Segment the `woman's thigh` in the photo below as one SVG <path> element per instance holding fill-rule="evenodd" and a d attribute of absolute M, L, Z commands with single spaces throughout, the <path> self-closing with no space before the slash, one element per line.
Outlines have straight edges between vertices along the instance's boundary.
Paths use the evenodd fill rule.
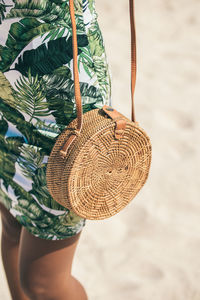
<path fill-rule="evenodd" d="M 75 251 L 81 232 L 72 237 L 61 240 L 48 240 L 39 238 L 35 236 L 30 233 L 23 227 L 21 234 L 20 245 L 19 263 L 20 275 L 20 279 L 22 287 L 27 294 L 38 294 L 55 293 L 55 290 L 59 288 L 59 291 L 64 284 L 66 287 L 67 280 L 71 281 L 71 271 L 73 259 Z"/>
<path fill-rule="evenodd" d="M 5 206 L 1 203 L 0 204 L 0 211 L 2 227 L 2 233 L 9 241 L 18 243 L 20 239 L 20 237 L 22 226 L 12 215 Z"/>

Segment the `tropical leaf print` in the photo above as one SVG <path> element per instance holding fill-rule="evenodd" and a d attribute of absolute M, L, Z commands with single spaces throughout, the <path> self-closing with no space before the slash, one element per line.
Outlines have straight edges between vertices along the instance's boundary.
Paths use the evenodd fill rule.
<path fill-rule="evenodd" d="M 16 198 L 17 200 L 22 199 L 27 199 L 29 202 L 33 202 L 34 200 L 34 199 L 29 192 L 28 192 L 19 184 L 14 180 L 12 180 L 9 178 L 7 178 L 9 184 L 12 188 L 16 196 Z"/>
<path fill-rule="evenodd" d="M 19 110 L 26 113 L 30 118 L 27 122 L 31 122 L 33 118 L 34 119 L 38 119 L 42 116 L 46 116 L 50 115 L 47 102 L 43 100 L 45 100 L 44 83 L 42 79 L 38 79 L 38 73 L 35 78 L 31 76 L 31 72 L 29 68 L 28 72 L 28 76 L 27 78 L 22 75 L 15 83 L 15 85 L 17 89 L 15 92 L 16 105 Z"/>
<path fill-rule="evenodd" d="M 5 141 L 5 144 L 4 144 L 7 150 L 7 153 L 9 153 L 15 158 L 16 158 L 20 155 L 21 149 L 20 147 L 23 145 L 24 141 L 23 137 L 15 136 L 16 137 L 12 136 L 14 137 L 6 137 L 4 141 Z"/>
<path fill-rule="evenodd" d="M 15 99 L 13 95 L 14 95 L 14 90 L 10 83 L 2 72 L 0 72 L 0 97 L 4 102 L 13 107 L 16 107 L 16 104 Z"/>
<path fill-rule="evenodd" d="M 88 32 L 88 41 L 89 39 L 90 48 L 92 56 L 99 56 L 99 57 L 104 53 L 103 40 L 101 32 L 99 29 L 98 21 L 97 23 L 95 19 L 92 23 L 92 25 Z"/>
<path fill-rule="evenodd" d="M 0 3 L 0 24 L 2 24 L 2 20 L 5 18 L 6 6 L 4 0 L 1 0 Z"/>
<path fill-rule="evenodd" d="M 48 0 L 30 0 L 32 1 L 28 0 L 14 0 L 15 4 L 15 8 L 21 9 L 25 8 L 29 9 L 28 8 L 36 10 L 34 9 L 45 9 L 46 5 L 47 7 Z"/>
<path fill-rule="evenodd" d="M 92 59 L 91 60 L 91 56 L 90 51 L 88 46 L 86 47 L 81 48 L 82 52 L 79 54 L 78 59 L 78 67 L 80 72 L 80 65 L 81 63 L 83 67 L 86 73 L 87 73 L 90 78 L 92 78 L 95 72 L 94 71 L 94 63 Z"/>
<path fill-rule="evenodd" d="M 46 23 L 58 26 L 62 26 L 66 28 L 71 32 L 71 22 L 69 10 L 69 1 L 51 0 L 37 1 L 39 0 L 26 0 L 20 1 L 22 0 L 15 0 L 16 4 L 14 6 L 6 16 L 6 19 L 14 18 L 33 17 L 41 20 L 45 22 Z M 80 33 L 80 28 L 82 28 L 82 23 L 81 26 L 78 23 L 77 26 L 78 33 Z M 75 13 L 76 11 L 76 6 L 75 8 Z M 82 32 L 83 34 L 83 29 Z"/>
<path fill-rule="evenodd" d="M 47 188 L 46 179 L 46 168 L 48 159 L 57 137 L 68 124 L 77 117 L 74 87 L 72 29 L 69 8 L 69 0 L 9 0 L 10 6 L 7 0 L 0 0 L 0 35 L 1 39 L 0 52 L 0 201 L 7 207 L 14 217 L 34 235 L 45 239 L 56 240 L 72 236 L 80 232 L 85 224 L 85 219 L 78 216 L 72 211 L 62 206 L 52 198 Z M 100 108 L 107 103 L 110 96 L 110 80 L 102 35 L 97 20 L 97 14 L 95 10 L 95 0 L 74 0 L 75 14 L 78 44 L 78 67 L 83 114 L 95 108 Z"/>
<path fill-rule="evenodd" d="M 18 61 L 15 65 L 15 69 L 21 73 L 26 76 L 29 68 L 31 68 L 31 75 L 36 76 L 37 73 L 40 76 L 47 74 L 51 74 L 54 70 L 66 64 L 71 60 L 73 56 L 72 47 L 72 36 L 66 41 L 66 37 L 63 37 L 58 39 L 49 41 L 46 46 L 45 44 L 40 45 L 38 48 L 30 50 L 25 51 L 22 56 L 19 57 Z M 86 35 L 79 35 L 77 39 L 80 47 L 87 46 L 88 42 Z M 78 52 L 80 53 L 81 49 L 79 48 Z"/>
<path fill-rule="evenodd" d="M 90 26 L 87 32 L 89 44 L 88 48 L 89 46 L 90 55 L 93 61 L 93 70 L 94 70 L 97 77 L 97 82 L 94 84 L 98 84 L 102 95 L 104 99 L 106 99 L 105 103 L 109 104 L 109 99 L 111 96 L 111 79 L 109 71 L 108 66 L 103 37 L 96 18 L 92 18 Z M 102 103 L 98 103 L 97 106 L 100 107 Z"/>
<path fill-rule="evenodd" d="M 102 58 L 96 57 L 95 60 L 95 67 L 94 67 L 98 78 L 98 82 L 100 86 L 101 90 L 101 92 L 103 95 L 107 95 L 110 87 L 109 82 L 106 78 L 107 78 L 107 74 L 108 70 L 106 62 L 104 58 Z"/>
<path fill-rule="evenodd" d="M 70 34 L 67 29 L 61 26 L 55 29 L 51 30 L 46 34 L 46 33 L 41 35 L 42 36 L 46 35 L 43 40 L 43 42 L 47 40 L 54 40 L 60 38 L 64 36 L 66 37 L 66 41 L 67 40 Z"/>
<path fill-rule="evenodd" d="M 31 223 L 28 219 L 33 220 L 31 221 L 37 220 L 38 222 L 38 220 L 42 221 L 44 213 L 43 213 L 41 209 L 35 201 L 34 203 L 34 199 L 30 204 L 30 201 L 25 200 L 27 199 L 19 199 L 18 204 L 19 205 L 15 205 L 15 209 L 19 209 L 17 210 L 22 213 L 26 216 L 26 219 L 24 221 L 26 222 L 25 225 L 26 225 L 27 221 Z M 24 206 L 26 202 L 26 206 L 28 201 L 28 205 L 29 206 L 23 207 Z"/>
<path fill-rule="evenodd" d="M 53 147 L 54 143 L 54 139 L 44 136 L 40 133 L 38 132 L 36 127 L 32 124 L 26 121 L 22 113 L 3 102 L 1 98 L 0 99 L 0 111 L 1 111 L 4 118 L 5 119 L 15 125 L 18 130 L 23 134 L 26 139 L 27 143 L 40 147 L 44 150 L 47 155 L 49 155 L 52 147 Z"/>
<path fill-rule="evenodd" d="M 33 179 L 32 188 L 30 191 L 30 193 L 36 197 L 41 204 L 50 209 L 59 210 L 65 210 L 63 206 L 62 206 L 53 199 L 49 193 L 46 183 L 46 165 L 44 165 L 41 167 L 36 169 L 34 178 Z"/>
<path fill-rule="evenodd" d="M 16 170 L 15 169 L 15 161 L 11 160 L 10 156 L 6 154 L 6 148 L 3 141 L 0 136 L 1 147 L 0 150 L 0 177 L 3 181 L 5 187 L 8 189 L 9 184 L 15 174 Z"/>
<path fill-rule="evenodd" d="M 6 19 L 5 18 L 5 15 L 7 7 L 12 7 L 12 5 L 6 5 L 4 0 L 0 0 L 0 24 L 2 24 L 2 20 Z"/>
<path fill-rule="evenodd" d="M 0 98 L 0 109 L 1 113 L 6 120 L 9 121 L 14 124 L 20 124 L 20 122 L 24 125 L 25 118 L 24 117 L 18 110 L 13 107 L 12 107 L 3 100 L 5 99 Z"/>
<path fill-rule="evenodd" d="M 34 18 L 25 18 L 23 19 L 22 19 L 18 22 L 13 23 L 10 28 L 8 37 L 6 43 L 5 48 L 4 46 L 1 50 L 1 54 L 0 69 L 2 72 L 8 71 L 11 65 L 23 49 L 36 37 L 50 30 L 56 26 L 54 25 L 43 23 Z"/>
<path fill-rule="evenodd" d="M 2 185 L 0 181 L 0 197 L 1 201 L 5 207 L 9 210 L 12 206 L 12 199 L 9 197 L 8 196 L 2 189 Z"/>
<path fill-rule="evenodd" d="M 55 118 L 58 124 L 63 124 L 67 125 L 76 115 L 76 106 L 74 96 L 74 81 L 70 78 L 68 74 L 70 74 L 67 67 L 65 67 L 55 70 L 53 74 L 42 76 L 45 84 L 46 94 L 46 98 L 49 106 L 49 110 L 51 111 Z M 80 82 L 80 88 L 82 100 L 83 108 L 83 112 L 87 111 L 88 106 L 85 110 L 84 108 L 85 104 L 93 104 L 97 102 L 103 102 L 102 96 L 96 87 L 87 85 L 89 83 Z M 64 73 L 64 69 L 65 71 L 65 76 Z M 92 108 L 92 106 L 89 107 Z"/>
<path fill-rule="evenodd" d="M 62 217 L 63 221 L 63 225 L 68 226 L 72 226 L 72 227 L 76 226 L 77 223 L 81 220 L 80 216 L 76 215 L 73 211 L 71 211 L 67 214 L 66 214 Z"/>
<path fill-rule="evenodd" d="M 82 0 L 74 0 L 74 9 L 77 15 L 78 14 L 82 15 Z"/>
<path fill-rule="evenodd" d="M 44 135 L 49 137 L 57 137 L 66 126 L 66 125 L 61 126 L 59 123 L 59 125 L 55 123 L 49 123 L 49 124 L 45 121 L 38 119 L 35 124 L 34 126 L 37 128 L 38 132 L 39 132 Z"/>
<path fill-rule="evenodd" d="M 40 17 L 40 19 L 47 23 L 52 23 L 52 22 L 58 25 L 62 25 L 64 27 L 68 28 L 68 30 L 71 30 L 71 22 L 69 10 L 69 1 L 51 1 L 53 0 L 49 1 L 48 2 L 46 9 Z"/>
<path fill-rule="evenodd" d="M 47 164 L 43 163 L 44 157 L 44 152 L 43 154 L 40 148 L 34 147 L 30 145 L 24 145 L 21 149 L 21 154 L 17 161 L 20 166 L 23 173 L 26 177 L 31 179 L 32 181 L 32 188 L 29 192 L 36 197 L 40 203 L 50 209 L 63 210 L 63 207 L 54 200 L 53 199 L 49 193 L 46 183 L 46 165 Z"/>
<path fill-rule="evenodd" d="M 70 70 L 66 67 L 62 67 L 62 70 L 61 68 L 56 71 L 52 74 L 43 76 L 44 85 L 46 90 L 46 98 L 48 103 L 49 109 L 52 113 L 55 118 L 57 123 L 60 124 L 68 124 L 70 116 L 72 115 L 74 108 L 74 92 L 72 84 L 73 84 L 72 80 L 70 79 L 71 75 L 71 74 Z M 62 72 L 65 70 L 65 73 Z"/>
<path fill-rule="evenodd" d="M 94 12 L 94 0 L 83 0 L 83 2 L 84 4 L 88 2 L 88 6 L 92 15 Z"/>
<path fill-rule="evenodd" d="M 17 159 L 17 158 L 20 154 L 20 146 L 22 146 L 22 140 L 20 137 L 6 138 L 4 138 L 1 134 L 0 136 L 0 178 L 4 180 L 4 184 L 8 189 L 9 182 L 14 176 L 16 171 L 15 167 L 15 163 Z"/>
<path fill-rule="evenodd" d="M 21 154 L 17 161 L 18 163 L 21 168 L 23 175 L 28 178 L 32 179 L 36 176 L 35 175 L 36 170 L 42 166 L 42 164 L 44 157 L 44 153 L 41 152 L 43 151 L 38 151 L 37 147 L 35 147 L 31 145 L 26 145 L 24 144 L 21 148 Z"/>
<path fill-rule="evenodd" d="M 47 6 L 48 2 L 47 0 L 39 0 L 41 1 L 35 0 L 30 0 L 32 1 L 26 0 L 14 0 L 15 5 L 14 6 L 10 11 L 6 18 L 13 18 L 20 17 L 24 15 L 31 16 L 38 16 L 42 15 L 45 10 Z"/>
<path fill-rule="evenodd" d="M 1 117 L 0 124 L 0 135 L 5 136 L 6 133 L 8 129 L 8 124 L 6 120 Z"/>

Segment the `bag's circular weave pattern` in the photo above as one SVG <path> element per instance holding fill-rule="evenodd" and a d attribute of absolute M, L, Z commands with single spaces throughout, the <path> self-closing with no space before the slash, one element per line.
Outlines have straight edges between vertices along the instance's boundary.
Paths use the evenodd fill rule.
<path fill-rule="evenodd" d="M 151 146 L 150 139 L 142 128 L 137 123 L 133 122 L 120 113 L 121 117 L 125 119 L 127 123 L 123 135 L 121 139 L 115 139 L 115 122 L 112 118 L 108 117 L 102 109 L 94 109 L 83 114 L 83 126 L 81 131 L 81 135 L 76 138 L 69 149 L 65 159 L 60 155 L 60 151 L 70 134 L 77 126 L 77 118 L 72 121 L 62 132 L 57 138 L 48 160 L 46 176 L 47 180 L 47 186 L 53 198 L 63 206 L 73 210 L 76 214 L 86 219 L 97 220 L 108 218 L 122 210 L 136 195 L 145 183 L 147 179 L 151 162 Z"/>

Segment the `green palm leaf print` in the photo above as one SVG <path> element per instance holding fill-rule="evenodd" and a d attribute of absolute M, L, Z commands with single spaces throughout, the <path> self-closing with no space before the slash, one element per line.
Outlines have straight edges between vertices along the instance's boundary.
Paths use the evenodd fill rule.
<path fill-rule="evenodd" d="M 5 136 L 6 133 L 8 129 L 8 124 L 6 120 L 2 118 L 1 117 L 0 123 L 0 135 Z M 1 113 L 0 115 L 1 116 Z"/>
<path fill-rule="evenodd" d="M 94 56 L 94 55 L 99 57 L 104 53 L 103 40 L 101 32 L 99 29 L 99 27 L 98 22 L 93 22 L 91 28 L 89 30 L 88 34 L 88 38 L 90 46 L 92 56 Z"/>
<path fill-rule="evenodd" d="M 5 18 L 6 9 L 7 7 L 11 7 L 13 5 L 6 5 L 4 0 L 0 0 L 0 24 L 2 24 L 2 20 L 6 19 Z"/>
<path fill-rule="evenodd" d="M 0 72 L 0 98 L 4 100 L 3 101 L 13 107 L 16 107 L 16 103 L 15 99 L 13 95 L 14 95 L 14 90 L 10 83 L 2 72 Z"/>
<path fill-rule="evenodd" d="M 15 0 L 13 1 L 15 4 L 13 8 L 12 8 L 6 18 L 11 18 L 20 17 L 24 15 L 31 16 L 39 16 L 43 14 L 47 6 L 48 2 L 47 0 L 39 0 L 41 1 L 35 0 L 31 0 L 33 1 L 27 0 L 22 0 L 24 1 L 19 0 Z"/>
<path fill-rule="evenodd" d="M 71 73 L 67 67 L 63 66 L 63 67 L 56 70 L 52 74 L 43 76 L 44 84 L 46 91 L 46 98 L 49 106 L 49 110 L 51 111 L 55 118 L 58 124 L 68 125 L 72 119 L 76 117 L 76 112 L 74 94 L 74 82 L 71 78 Z M 88 111 L 88 106 L 96 102 L 102 101 L 102 96 L 98 89 L 93 86 L 89 86 L 89 84 L 84 82 L 80 82 L 80 88 L 82 100 L 83 108 L 83 112 Z M 91 110 L 92 106 L 90 106 Z M 87 105 L 87 107 L 84 106 Z"/>
<path fill-rule="evenodd" d="M 1 201 L 5 207 L 9 210 L 10 209 L 12 205 L 12 201 L 4 191 L 0 188 L 0 197 Z"/>
<path fill-rule="evenodd" d="M 4 185 L 8 188 L 9 183 L 8 179 L 11 180 L 14 176 L 16 171 L 15 167 L 15 163 L 17 159 L 17 158 L 20 154 L 20 147 L 22 144 L 22 140 L 20 137 L 16 137 L 4 138 L 1 134 L 0 136 L 0 176 L 4 181 Z"/>
<path fill-rule="evenodd" d="M 34 178 L 33 179 L 32 188 L 30 191 L 30 193 L 36 197 L 40 203 L 44 205 L 49 208 L 57 210 L 64 210 L 66 209 L 53 199 L 49 193 L 46 183 L 46 165 L 44 165 L 41 167 L 36 169 Z"/>
<path fill-rule="evenodd" d="M 28 143 L 42 148 L 48 156 L 50 153 L 50 151 L 54 144 L 54 139 L 48 137 L 43 135 L 37 131 L 37 128 L 32 124 L 26 121 L 22 113 L 21 113 L 16 109 L 12 107 L 7 104 L 0 98 L 0 110 L 4 118 L 5 119 L 15 125 L 18 130 L 24 135 L 27 140 Z"/>
<path fill-rule="evenodd" d="M 50 113 L 48 109 L 48 105 L 46 101 L 44 101 L 45 99 L 44 87 L 43 86 L 44 83 L 42 79 L 38 79 L 38 73 L 35 78 L 31 76 L 31 72 L 30 69 L 29 69 L 27 78 L 22 75 L 15 83 L 17 89 L 15 92 L 16 105 L 19 110 L 26 113 L 26 114 L 30 116 L 30 118 L 28 122 L 31 122 L 33 118 L 38 120 L 38 117 L 44 116 L 48 116 Z"/>
<path fill-rule="evenodd" d="M 47 32 L 52 29 L 56 27 L 54 26 L 56 25 L 43 23 L 38 20 L 34 18 L 26 18 L 22 19 L 18 22 L 13 23 L 10 28 L 8 37 L 5 45 L 6 46 L 1 49 L 1 53 L 0 70 L 4 72 L 8 70 L 16 58 L 20 53 L 35 37 L 39 36 L 43 33 Z"/>
<path fill-rule="evenodd" d="M 72 211 L 64 207 L 54 200 L 47 187 L 46 176 L 46 169 L 49 156 L 58 136 L 77 115 L 74 86 L 72 28 L 69 5 L 69 0 L 0 0 L 0 202 L 4 204 L 13 216 L 35 236 L 51 240 L 62 239 L 75 235 L 83 228 L 85 220 Z M 74 6 L 78 47 L 78 61 L 79 80 L 83 114 L 93 109 L 100 108 L 107 103 L 110 91 L 110 81 L 103 40 L 97 20 L 97 14 L 95 10 L 95 0 L 73 0 Z"/>
<path fill-rule="evenodd" d="M 65 37 L 59 38 L 55 40 L 50 40 L 47 44 L 41 44 L 38 48 L 30 50 L 25 51 L 22 56 L 19 57 L 18 61 L 15 65 L 15 69 L 27 77 L 28 68 L 31 68 L 31 75 L 34 76 L 38 75 L 41 76 L 45 74 L 50 74 L 56 69 L 66 64 L 73 58 L 72 37 L 70 36 L 67 41 Z M 83 47 L 87 45 L 88 41 L 86 35 L 78 35 L 77 39 L 78 41 L 79 47 Z M 78 53 L 80 53 L 82 49 L 78 48 Z"/>
<path fill-rule="evenodd" d="M 36 176 L 35 175 L 36 170 L 42 166 L 42 162 L 44 157 L 44 153 L 41 152 L 43 151 L 39 151 L 36 149 L 38 148 L 31 145 L 28 145 L 24 144 L 21 148 L 21 154 L 19 158 L 18 159 L 18 164 L 20 165 L 23 175 L 28 178 L 32 179 Z"/>
<path fill-rule="evenodd" d="M 39 202 L 47 207 L 58 210 L 63 210 L 63 207 L 54 200 L 53 199 L 49 193 L 46 183 L 46 164 L 43 163 L 44 153 L 41 152 L 41 149 L 39 149 L 30 145 L 23 145 L 21 148 L 21 154 L 19 158 L 18 159 L 18 163 L 24 175 L 32 180 L 32 188 L 29 192 L 37 198 Z"/>
<path fill-rule="evenodd" d="M 55 24 L 63 26 L 69 29 L 70 31 L 71 27 L 71 23 L 69 9 L 68 1 L 56 0 L 39 0 L 41 1 L 35 0 L 22 0 L 24 1 L 18 0 L 14 0 L 15 4 L 14 6 L 7 15 L 5 19 L 16 18 L 27 17 L 29 18 L 34 17 L 52 25 Z"/>

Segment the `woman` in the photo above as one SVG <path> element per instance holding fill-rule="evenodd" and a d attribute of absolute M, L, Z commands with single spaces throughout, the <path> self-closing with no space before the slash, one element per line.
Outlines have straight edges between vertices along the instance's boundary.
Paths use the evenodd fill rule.
<path fill-rule="evenodd" d="M 12 299 L 17 300 L 34 299 L 83 300 L 88 299 L 85 290 L 79 281 L 71 275 L 72 263 L 76 247 L 86 220 L 55 202 L 49 194 L 46 184 L 46 165 L 52 148 L 58 135 L 76 116 L 74 93 L 72 39 L 71 22 L 69 10 L 69 0 L 0 0 L 0 204 L 2 227 L 1 249 L 4 268 Z M 111 105 L 111 78 L 107 62 L 104 43 L 97 19 L 94 0 L 74 0 L 74 4 L 77 28 L 79 77 L 82 99 L 83 113 L 91 109 L 100 108 L 105 104 Z"/>

